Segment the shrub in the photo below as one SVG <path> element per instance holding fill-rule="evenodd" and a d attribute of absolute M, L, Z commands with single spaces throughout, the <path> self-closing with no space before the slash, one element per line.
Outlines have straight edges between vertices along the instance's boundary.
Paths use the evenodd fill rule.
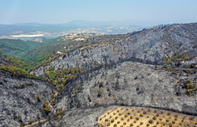
<path fill-rule="evenodd" d="M 23 123 L 21 123 L 21 127 L 24 127 L 26 125 Z"/>
<path fill-rule="evenodd" d="M 110 126 L 110 122 L 109 123 L 108 121 L 107 126 Z"/>
<path fill-rule="evenodd" d="M 126 117 L 129 115 L 125 114 L 125 118 Z"/>
<path fill-rule="evenodd" d="M 130 119 L 134 118 L 132 117 L 134 116 L 130 116 Z"/>
<path fill-rule="evenodd" d="M 169 65 L 165 64 L 164 63 L 163 68 L 168 68 L 168 66 Z"/>
<path fill-rule="evenodd" d="M 112 119 L 111 122 L 112 124 L 114 121 L 114 119 Z"/>
<path fill-rule="evenodd" d="M 54 98 L 54 94 L 52 92 L 51 97 L 52 98 Z"/>
<path fill-rule="evenodd" d="M 29 85 L 30 86 L 34 84 L 30 83 L 26 83 L 26 85 Z"/>
<path fill-rule="evenodd" d="M 3 81 L 6 81 L 6 79 L 4 75 L 3 77 Z"/>
<path fill-rule="evenodd" d="M 32 121 L 29 121 L 28 124 L 31 125 L 32 123 Z"/>
<path fill-rule="evenodd" d="M 44 106 L 44 111 L 48 114 L 51 110 L 49 105 L 45 102 L 44 103 L 43 108 Z"/>
<path fill-rule="evenodd" d="M 144 124 L 142 123 L 144 122 L 140 122 L 140 125 Z"/>
<path fill-rule="evenodd" d="M 133 126 L 133 123 L 131 123 L 130 126 Z"/>
<path fill-rule="evenodd" d="M 107 117 L 105 120 L 106 121 L 108 121 Z"/>
<path fill-rule="evenodd" d="M 126 122 L 124 122 L 123 125 L 126 125 Z"/>
<path fill-rule="evenodd" d="M 158 124 L 161 122 L 157 121 L 157 125 Z"/>
<path fill-rule="evenodd" d="M 115 119 L 119 118 L 117 117 L 116 115 Z"/>
<path fill-rule="evenodd" d="M 19 115 L 17 116 L 18 120 L 21 120 L 21 116 Z"/>
<path fill-rule="evenodd" d="M 23 89 L 25 87 L 22 83 L 20 86 L 13 86 L 18 89 Z"/>
<path fill-rule="evenodd" d="M 166 119 L 166 122 L 169 122 L 169 119 Z"/>
<path fill-rule="evenodd" d="M 102 91 L 100 89 L 98 92 L 98 96 L 101 96 L 102 95 Z"/>
<path fill-rule="evenodd" d="M 152 125 L 153 121 L 152 118 L 151 120 L 150 118 L 149 123 L 151 123 Z"/>
<path fill-rule="evenodd" d="M 173 120 L 172 123 L 175 124 L 175 120 Z"/>
<path fill-rule="evenodd" d="M 65 109 L 61 109 L 63 110 L 59 113 L 62 114 L 65 112 Z"/>
<path fill-rule="evenodd" d="M 195 85 L 189 84 L 187 84 L 187 89 L 194 89 L 195 87 Z"/>
<path fill-rule="evenodd" d="M 54 104 L 55 103 L 55 99 L 52 99 L 51 102 L 51 104 Z"/>
<path fill-rule="evenodd" d="M 187 73 L 191 73 L 191 70 L 189 69 L 183 69 L 183 71 Z"/>
<path fill-rule="evenodd" d="M 138 121 L 135 120 L 132 122 L 136 123 Z"/>
<path fill-rule="evenodd" d="M 123 114 L 119 113 L 119 117 L 120 116 Z"/>
<path fill-rule="evenodd" d="M 37 97 L 38 101 L 41 101 L 40 96 L 38 94 Z"/>
<path fill-rule="evenodd" d="M 154 115 L 153 120 L 156 120 L 156 116 L 155 117 Z"/>
<path fill-rule="evenodd" d="M 136 117 L 136 120 L 139 120 L 139 117 Z"/>
<path fill-rule="evenodd" d="M 99 86 L 100 87 L 104 86 L 103 85 L 102 81 L 100 81 Z"/>
<path fill-rule="evenodd" d="M 149 122 L 148 124 L 147 122 L 147 126 L 150 126 Z"/>
<path fill-rule="evenodd" d="M 59 115 L 58 118 L 59 121 L 62 117 L 62 115 Z"/>
<path fill-rule="evenodd" d="M 141 117 L 145 116 L 141 113 L 140 116 Z"/>
<path fill-rule="evenodd" d="M 99 105 L 98 101 L 95 101 L 95 104 L 96 106 Z"/>
<path fill-rule="evenodd" d="M 121 120 L 124 120 L 123 116 L 122 118 L 121 116 Z"/>
<path fill-rule="evenodd" d="M 117 127 L 117 123 L 116 125 L 115 123 L 113 127 Z"/>
<path fill-rule="evenodd" d="M 172 62 L 171 59 L 168 59 L 167 62 L 169 64 L 173 63 Z"/>

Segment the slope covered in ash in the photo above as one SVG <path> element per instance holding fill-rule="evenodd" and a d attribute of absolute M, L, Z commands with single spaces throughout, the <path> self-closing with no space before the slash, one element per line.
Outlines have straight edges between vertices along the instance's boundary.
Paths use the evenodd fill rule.
<path fill-rule="evenodd" d="M 75 81 L 69 82 L 66 86 L 67 89 L 61 92 L 58 97 L 59 101 L 55 104 L 54 109 L 57 109 L 52 113 L 57 115 L 51 115 L 50 120 L 42 126 L 47 127 L 51 122 L 51 125 L 55 125 L 59 127 L 68 126 L 72 127 L 79 126 L 84 126 L 93 127 L 97 117 L 98 117 L 108 109 L 101 106 L 121 105 L 124 106 L 128 106 L 149 107 L 162 109 L 185 113 L 193 115 L 197 114 L 196 110 L 197 106 L 196 102 L 197 100 L 196 96 L 197 94 L 196 90 L 191 91 L 191 94 L 186 92 L 191 89 L 184 85 L 189 82 L 194 87 L 196 87 L 196 83 L 195 85 L 197 75 L 194 69 L 192 75 L 188 74 L 181 70 L 169 72 L 164 69 L 160 66 L 151 65 L 135 62 L 124 62 L 120 64 L 114 65 L 108 68 L 102 68 L 82 75 L 77 79 Z M 65 113 L 60 115 L 58 109 L 62 109 L 65 109 Z M 60 120 L 58 116 L 62 116 Z"/>
<path fill-rule="evenodd" d="M 130 60 L 139 61 L 145 63 L 158 64 L 162 64 L 168 55 L 170 59 L 173 55 L 176 59 L 172 59 L 173 63 L 179 65 L 180 61 L 190 60 L 196 56 L 197 51 L 196 47 L 197 43 L 197 23 L 189 24 L 176 25 L 160 27 L 145 29 L 141 31 L 120 35 L 108 35 L 100 36 L 88 39 L 87 40 L 90 44 L 69 52 L 68 48 L 61 51 L 66 53 L 54 61 L 44 65 L 45 67 L 41 66 L 33 70 L 36 75 L 45 75 L 47 68 L 52 67 L 56 69 L 60 68 L 60 69 L 79 66 L 89 70 L 97 66 L 114 63 L 118 63 L 118 62 Z M 180 60 L 181 55 L 183 57 Z"/>
<path fill-rule="evenodd" d="M 50 83 L 39 80 L 33 79 L 27 79 L 29 78 L 11 76 L 9 72 L 1 72 L 0 70 L 0 118 L 1 118 L 0 122 L 0 126 L 9 127 L 13 126 L 18 127 L 24 124 L 28 124 L 29 121 L 34 122 L 44 118 L 44 117 L 48 115 L 46 113 L 43 109 L 43 106 L 44 102 L 48 102 L 51 98 L 51 94 L 56 92 L 56 89 Z"/>

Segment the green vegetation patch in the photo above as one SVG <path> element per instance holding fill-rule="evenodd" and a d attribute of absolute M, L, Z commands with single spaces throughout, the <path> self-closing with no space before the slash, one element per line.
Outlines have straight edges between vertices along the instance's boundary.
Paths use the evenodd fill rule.
<path fill-rule="evenodd" d="M 197 91 L 197 88 L 195 88 L 196 86 L 191 84 L 190 80 L 188 80 L 183 83 L 183 87 L 186 88 L 185 94 L 188 95 L 190 95 L 192 92 Z"/>

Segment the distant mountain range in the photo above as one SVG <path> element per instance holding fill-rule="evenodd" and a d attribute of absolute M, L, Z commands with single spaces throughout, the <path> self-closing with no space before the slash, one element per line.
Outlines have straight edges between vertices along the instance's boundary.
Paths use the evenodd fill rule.
<path fill-rule="evenodd" d="M 130 32 L 138 30 L 140 30 L 147 27 L 147 26 L 141 24 L 142 25 L 136 25 L 134 24 L 139 24 L 141 23 L 136 21 L 126 21 L 122 22 L 114 21 L 90 21 L 76 20 L 67 23 L 61 24 L 51 24 L 31 23 L 20 23 L 9 25 L 0 24 L 0 38 L 16 38 L 11 35 L 18 35 L 25 34 L 32 35 L 36 35 L 42 33 L 44 37 L 45 36 L 51 37 L 54 36 L 56 37 L 61 36 L 72 33 L 94 33 L 92 32 L 103 34 L 121 34 Z"/>

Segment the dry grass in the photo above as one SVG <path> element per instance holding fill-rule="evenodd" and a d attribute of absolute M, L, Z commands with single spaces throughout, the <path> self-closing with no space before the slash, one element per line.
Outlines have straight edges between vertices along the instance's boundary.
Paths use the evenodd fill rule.
<path fill-rule="evenodd" d="M 188 126 L 188 125 L 193 127 L 195 126 L 197 127 L 197 117 L 181 114 L 169 111 L 153 109 L 149 108 L 129 107 L 119 107 L 117 108 L 111 109 L 107 111 L 102 115 L 99 118 L 97 122 L 97 124 L 101 127 L 138 127 L 136 126 L 142 127 L 146 127 L 147 125 L 150 127 L 157 127 L 164 126 L 168 127 L 170 126 L 175 127 L 179 126 L 180 127 L 184 126 Z"/>

